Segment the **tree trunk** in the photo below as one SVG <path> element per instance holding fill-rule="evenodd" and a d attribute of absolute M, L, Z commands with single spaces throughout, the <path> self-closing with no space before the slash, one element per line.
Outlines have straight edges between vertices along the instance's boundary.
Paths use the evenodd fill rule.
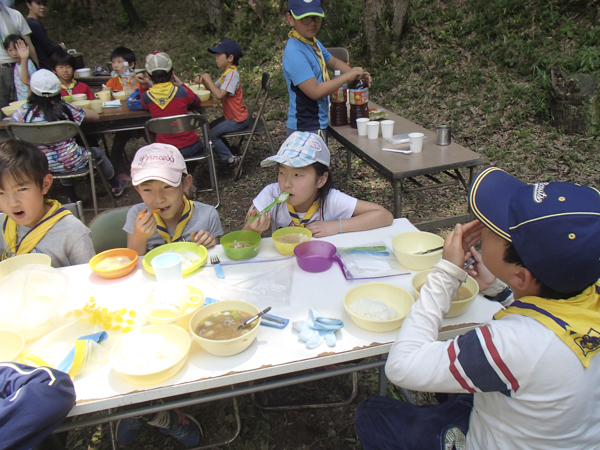
<path fill-rule="evenodd" d="M 382 4 L 382 0 L 364 0 L 364 11 L 363 20 L 366 42 L 369 55 L 371 61 L 374 61 L 379 53 L 381 34 L 377 26 L 381 18 Z"/>
<path fill-rule="evenodd" d="M 121 3 L 128 17 L 129 23 L 130 28 L 135 29 L 133 30 L 140 28 L 142 24 L 132 3 L 132 0 L 121 0 Z"/>
<path fill-rule="evenodd" d="M 398 40 L 400 37 L 407 18 L 406 16 L 410 0 L 395 0 L 391 1 L 375 0 L 364 0 L 364 9 L 363 22 L 367 47 L 372 62 L 380 55 L 383 50 L 389 50 L 381 42 L 390 42 L 390 36 L 386 36 L 384 28 L 388 25 L 381 25 L 384 17 L 392 17 L 392 22 L 389 26 L 394 41 Z"/>
<path fill-rule="evenodd" d="M 393 35 L 395 39 L 399 39 L 401 35 L 404 26 L 406 22 L 407 18 L 406 14 L 408 9 L 409 4 L 409 0 L 395 0 L 394 4 L 394 8 L 392 28 Z"/>
<path fill-rule="evenodd" d="M 207 18 L 208 22 L 215 30 L 218 34 L 222 28 L 222 19 L 221 21 L 222 13 L 222 0 L 206 0 L 202 3 L 205 8 L 206 13 L 205 17 Z"/>

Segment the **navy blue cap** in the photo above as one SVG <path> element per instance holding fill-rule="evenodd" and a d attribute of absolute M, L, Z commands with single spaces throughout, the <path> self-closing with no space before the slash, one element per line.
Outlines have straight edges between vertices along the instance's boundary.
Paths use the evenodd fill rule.
<path fill-rule="evenodd" d="M 210 53 L 224 53 L 228 55 L 232 55 L 236 58 L 242 58 L 243 54 L 242 50 L 238 43 L 232 40 L 221 40 L 216 46 L 207 48 Z"/>
<path fill-rule="evenodd" d="M 565 182 L 540 183 L 529 185 L 495 167 L 488 167 L 478 174 L 472 184 L 469 195 L 469 204 L 476 217 L 494 233 L 512 243 L 527 269 L 540 281 L 556 291 L 567 293 L 580 291 L 593 284 L 600 278 L 600 192 L 591 187 Z"/>
<path fill-rule="evenodd" d="M 300 19 L 307 16 L 317 16 L 324 17 L 324 13 L 321 4 L 321 0 L 288 0 L 288 9 L 292 15 L 296 19 Z"/>

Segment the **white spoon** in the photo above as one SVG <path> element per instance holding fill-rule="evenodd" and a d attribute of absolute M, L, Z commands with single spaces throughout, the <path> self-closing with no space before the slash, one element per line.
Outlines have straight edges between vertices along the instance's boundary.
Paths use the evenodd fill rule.
<path fill-rule="evenodd" d="M 412 150 L 402 150 L 386 148 L 382 148 L 381 150 L 390 152 L 394 152 L 406 154 L 410 154 L 413 153 Z"/>

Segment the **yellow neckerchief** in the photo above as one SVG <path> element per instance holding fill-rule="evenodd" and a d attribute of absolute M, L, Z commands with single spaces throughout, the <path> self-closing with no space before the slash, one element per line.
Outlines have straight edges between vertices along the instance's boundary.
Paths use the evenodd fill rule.
<path fill-rule="evenodd" d="M 227 74 L 234 71 L 235 70 L 237 70 L 237 66 L 235 65 L 230 65 L 222 74 L 219 80 L 219 85 L 221 88 Z"/>
<path fill-rule="evenodd" d="M 9 252 L 14 256 L 14 254 L 18 255 L 30 253 L 51 228 L 60 220 L 67 215 L 72 213 L 67 210 L 56 200 L 46 200 L 45 204 L 50 205 L 50 209 L 43 217 L 38 224 L 33 227 L 18 243 L 17 238 L 17 232 L 18 224 L 6 214 L 3 225 L 2 232 L 6 248 L 2 255 L 2 260 L 7 259 Z"/>
<path fill-rule="evenodd" d="M 559 300 L 546 299 L 533 296 L 525 296 L 514 302 L 505 310 L 501 310 L 493 316 L 496 320 L 511 314 L 517 314 L 534 318 L 551 330 L 574 351 L 585 367 L 589 367 L 589 360 L 600 351 L 600 283 L 587 287 L 581 294 L 569 299 Z"/>
<path fill-rule="evenodd" d="M 180 239 L 186 226 L 190 220 L 193 214 L 194 208 L 194 204 L 187 199 L 186 196 L 183 196 L 184 208 L 182 215 L 177 223 L 173 238 L 170 236 L 162 218 L 156 213 L 154 214 L 157 224 L 157 230 L 160 235 L 165 241 L 167 243 L 175 242 Z"/>
<path fill-rule="evenodd" d="M 76 79 L 75 81 L 74 79 L 68 87 L 61 83 L 61 87 L 65 90 L 70 94 L 72 94 L 72 92 L 77 83 Z"/>
<path fill-rule="evenodd" d="M 155 84 L 147 91 L 148 97 L 158 106 L 162 109 L 165 109 L 173 98 L 174 98 L 177 91 L 177 87 L 171 82 L 161 83 Z"/>
<path fill-rule="evenodd" d="M 312 41 L 303 37 L 295 30 L 291 30 L 288 35 L 288 37 L 294 38 L 306 44 L 310 45 L 311 49 L 317 54 L 317 58 L 319 62 L 322 72 L 323 82 L 330 81 L 329 75 L 327 71 L 326 64 L 324 60 L 324 57 L 318 46 L 317 41 L 315 36 Z M 313 45 L 317 46 L 316 50 Z"/>
<path fill-rule="evenodd" d="M 286 203 L 288 210 L 294 224 L 294 226 L 305 227 L 305 226 L 318 210 L 320 206 L 320 200 L 318 194 L 316 199 L 305 214 L 303 218 L 300 219 L 294 207 L 288 203 Z"/>

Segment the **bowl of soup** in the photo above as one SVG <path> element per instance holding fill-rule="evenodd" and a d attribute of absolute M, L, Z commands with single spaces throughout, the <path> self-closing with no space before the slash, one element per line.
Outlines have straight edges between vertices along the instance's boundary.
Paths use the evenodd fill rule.
<path fill-rule="evenodd" d="M 118 248 L 105 251 L 96 255 L 89 261 L 89 265 L 92 271 L 102 277 L 110 279 L 123 277 L 133 271 L 138 261 L 138 256 L 137 252 L 131 249 L 123 248 Z"/>
<path fill-rule="evenodd" d="M 223 236 L 220 242 L 227 257 L 232 260 L 245 260 L 255 257 L 258 253 L 261 237 L 259 233 L 251 230 L 242 230 L 228 233 Z"/>
<path fill-rule="evenodd" d="M 285 227 L 279 229 L 273 233 L 272 237 L 275 247 L 280 254 L 285 255 L 294 255 L 294 248 L 301 243 L 309 241 L 312 237 L 312 232 L 308 229 L 301 227 Z"/>
<path fill-rule="evenodd" d="M 459 286 L 456 296 L 452 299 L 451 308 L 445 317 L 450 318 L 462 315 L 469 307 L 473 302 L 479 292 L 479 287 L 476 281 L 470 276 L 468 276 L 467 280 Z M 420 298 L 420 291 L 422 287 L 427 281 L 428 276 L 432 271 L 431 269 L 422 271 L 414 275 L 411 282 L 415 299 Z"/>
<path fill-rule="evenodd" d="M 125 100 L 128 98 L 127 94 L 123 91 L 113 91 L 113 93 L 112 94 L 115 99 L 121 100 Z"/>
<path fill-rule="evenodd" d="M 436 234 L 419 231 L 413 232 L 407 232 L 397 235 L 393 238 L 392 243 L 395 255 L 400 264 L 408 269 L 417 270 L 424 270 L 432 267 L 442 258 L 442 248 L 426 254 L 420 254 L 426 251 L 444 246 L 444 239 Z"/>
<path fill-rule="evenodd" d="M 190 320 L 189 328 L 195 341 L 208 353 L 218 356 L 231 356 L 242 352 L 248 348 L 256 338 L 259 330 L 260 318 L 241 330 L 237 329 L 243 321 L 259 313 L 259 309 L 250 303 L 236 300 L 226 300 L 210 304 L 199 309 Z"/>

